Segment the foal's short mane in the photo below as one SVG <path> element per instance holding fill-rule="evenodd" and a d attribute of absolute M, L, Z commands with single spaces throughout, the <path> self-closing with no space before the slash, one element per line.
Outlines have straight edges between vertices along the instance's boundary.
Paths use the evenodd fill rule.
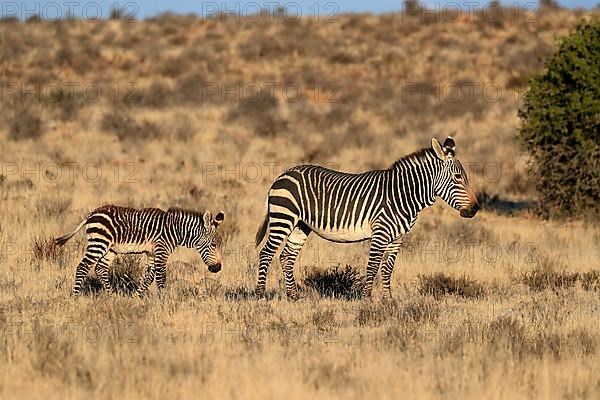
<path fill-rule="evenodd" d="M 181 214 L 185 214 L 192 215 L 198 217 L 203 217 L 204 213 L 199 211 L 194 210 L 190 210 L 177 207 L 170 207 L 172 208 L 168 208 L 167 213 Z"/>
<path fill-rule="evenodd" d="M 389 169 L 393 169 L 400 166 L 404 165 L 406 161 L 413 160 L 420 160 L 425 159 L 432 154 L 433 150 L 430 148 L 423 148 L 414 152 L 402 157 L 393 163 Z"/>

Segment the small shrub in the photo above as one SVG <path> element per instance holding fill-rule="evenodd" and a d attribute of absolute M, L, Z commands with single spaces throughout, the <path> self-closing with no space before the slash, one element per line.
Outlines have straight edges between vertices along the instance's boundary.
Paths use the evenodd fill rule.
<path fill-rule="evenodd" d="M 101 126 L 103 130 L 114 133 L 118 136 L 120 140 L 129 140 L 150 139 L 158 137 L 160 133 L 160 131 L 156 124 L 146 121 L 139 123 L 132 118 L 118 111 L 112 111 L 105 114 L 102 119 Z"/>
<path fill-rule="evenodd" d="M 561 272 L 555 271 L 557 267 L 555 263 L 546 258 L 539 261 L 539 264 L 532 270 L 524 273 L 521 278 L 521 281 L 527 285 L 532 291 L 541 291 L 547 289 L 551 289 L 555 291 L 567 289 L 575 285 L 579 277 L 578 273 Z"/>
<path fill-rule="evenodd" d="M 167 84 L 160 82 L 155 82 L 147 89 L 142 92 L 141 99 L 141 105 L 156 108 L 161 108 L 167 106 L 173 96 L 173 93 Z"/>
<path fill-rule="evenodd" d="M 252 130 L 257 136 L 268 137 L 274 137 L 288 130 L 288 121 L 279 114 L 279 100 L 270 93 L 267 95 L 262 92 L 257 99 L 244 97 L 239 102 L 236 107 L 231 110 L 227 116 L 228 122 L 238 121 L 242 123 Z"/>
<path fill-rule="evenodd" d="M 532 172 L 536 178 L 536 184 L 540 197 L 540 207 L 544 216 L 551 217 L 586 215 L 600 215 L 600 143 L 597 136 L 600 131 L 600 80 L 597 75 L 600 68 L 600 20 L 594 19 L 589 22 L 582 22 L 565 38 L 560 41 L 558 50 L 547 63 L 546 70 L 532 79 L 522 107 L 519 112 L 522 124 L 518 136 L 533 159 Z"/>
<path fill-rule="evenodd" d="M 348 264 L 344 269 L 336 267 L 332 270 L 314 270 L 307 275 L 303 282 L 305 286 L 313 290 L 321 296 L 326 297 L 339 298 L 349 300 L 360 298 L 361 293 L 363 286 L 363 280 L 357 270 Z"/>
<path fill-rule="evenodd" d="M 311 321 L 316 328 L 320 330 L 327 330 L 331 328 L 335 322 L 335 313 L 333 309 L 327 309 L 323 310 L 317 309 L 312 312 L 311 317 Z"/>
<path fill-rule="evenodd" d="M 42 135 L 44 130 L 44 125 L 41 117 L 41 113 L 38 108 L 31 105 L 26 105 L 22 106 L 18 106 L 14 109 L 12 119 L 9 125 L 9 133 L 11 138 L 15 140 L 36 139 Z"/>
<path fill-rule="evenodd" d="M 419 275 L 418 278 L 419 293 L 423 295 L 430 295 L 437 299 L 447 295 L 454 295 L 466 298 L 482 298 L 486 295 L 483 286 L 475 280 L 464 276 L 456 278 L 440 272 L 428 275 Z"/>
<path fill-rule="evenodd" d="M 580 280 L 584 289 L 590 291 L 588 290 L 600 291 L 600 270 L 593 270 L 588 272 L 587 272 L 580 275 Z"/>

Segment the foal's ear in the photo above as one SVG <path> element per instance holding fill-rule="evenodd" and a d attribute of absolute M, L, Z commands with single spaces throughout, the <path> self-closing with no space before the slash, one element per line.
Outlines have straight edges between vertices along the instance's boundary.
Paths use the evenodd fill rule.
<path fill-rule="evenodd" d="M 432 138 L 431 144 L 434 151 L 436 155 L 439 159 L 444 160 L 446 159 L 446 156 L 443 149 L 442 150 L 442 146 L 440 143 L 436 138 Z"/>
<path fill-rule="evenodd" d="M 223 211 L 219 211 L 214 218 L 214 222 L 215 226 L 218 226 L 224 221 L 225 215 Z"/>
<path fill-rule="evenodd" d="M 210 228 L 212 223 L 212 214 L 208 210 L 204 213 L 203 218 L 204 225 L 206 228 Z"/>
<path fill-rule="evenodd" d="M 432 139 L 432 147 L 437 157 L 442 160 L 447 160 L 450 158 L 455 156 L 456 145 L 454 139 L 449 135 L 445 140 L 442 146 L 439 141 L 435 138 Z"/>

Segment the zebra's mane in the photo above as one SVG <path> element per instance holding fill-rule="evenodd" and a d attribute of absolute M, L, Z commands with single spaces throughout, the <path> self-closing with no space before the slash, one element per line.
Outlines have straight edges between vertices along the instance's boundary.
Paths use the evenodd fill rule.
<path fill-rule="evenodd" d="M 182 214 L 186 214 L 198 217 L 203 217 L 204 213 L 199 211 L 194 210 L 190 210 L 177 207 L 172 207 L 167 209 L 167 213 Z"/>
<path fill-rule="evenodd" d="M 428 148 L 423 148 L 407 155 L 399 159 L 393 163 L 390 169 L 395 169 L 406 165 L 407 161 L 418 161 L 426 159 L 432 155 L 433 149 L 426 147 Z"/>

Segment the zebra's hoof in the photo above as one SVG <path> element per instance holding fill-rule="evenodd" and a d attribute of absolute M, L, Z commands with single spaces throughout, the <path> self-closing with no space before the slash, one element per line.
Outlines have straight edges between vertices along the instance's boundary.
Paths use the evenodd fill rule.
<path fill-rule="evenodd" d="M 255 297 L 259 299 L 264 299 L 265 297 L 265 289 L 261 288 L 256 288 L 254 292 Z"/>
<path fill-rule="evenodd" d="M 288 301 L 295 302 L 299 301 L 300 299 L 300 297 L 297 292 L 290 292 L 292 293 L 287 293 L 287 295 Z"/>

